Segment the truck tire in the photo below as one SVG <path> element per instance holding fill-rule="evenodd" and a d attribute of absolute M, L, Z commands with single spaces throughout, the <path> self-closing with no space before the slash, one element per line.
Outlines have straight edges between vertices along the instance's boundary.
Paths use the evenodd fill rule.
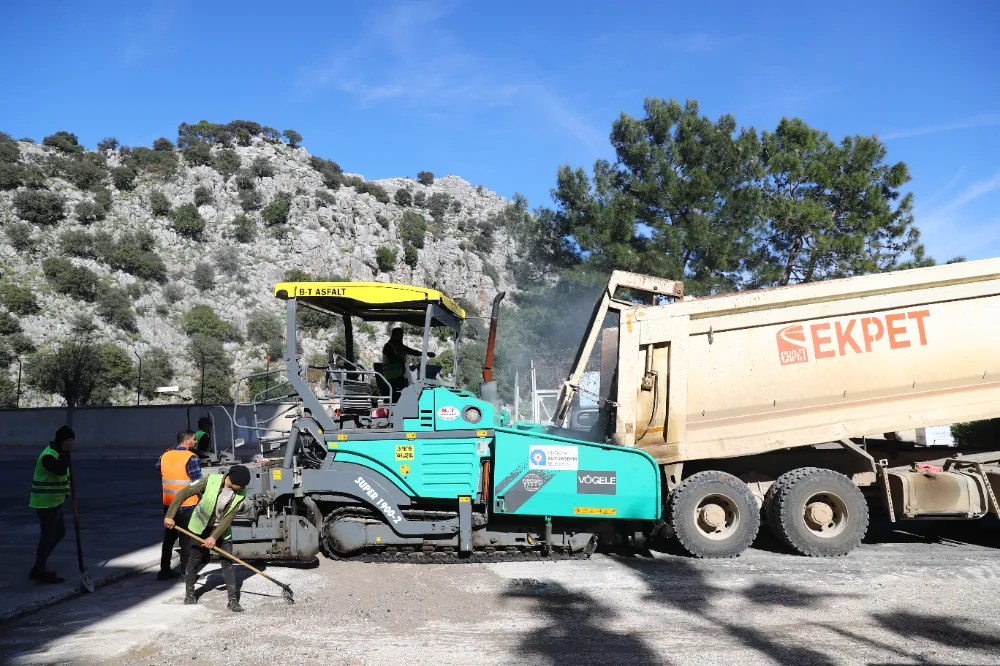
<path fill-rule="evenodd" d="M 782 475 L 771 487 L 765 497 L 764 509 L 770 529 L 780 540 L 797 553 L 812 557 L 833 557 L 846 555 L 860 544 L 868 528 L 869 516 L 867 503 L 860 490 L 847 476 L 828 469 L 809 467 L 792 470 Z"/>
<path fill-rule="evenodd" d="M 739 556 L 754 540 L 759 530 L 760 520 L 759 507 L 748 486 L 738 478 L 720 471 L 703 471 L 688 477 L 670 494 L 666 513 L 680 545 L 690 555 L 701 558 L 731 558 Z"/>

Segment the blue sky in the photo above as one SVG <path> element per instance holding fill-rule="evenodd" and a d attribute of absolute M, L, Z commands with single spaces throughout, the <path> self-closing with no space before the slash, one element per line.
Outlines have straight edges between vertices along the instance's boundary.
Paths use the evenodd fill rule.
<path fill-rule="evenodd" d="M 771 130 L 782 116 L 798 116 L 838 138 L 848 134 L 877 134 L 889 145 L 889 159 L 910 165 L 918 221 L 930 254 L 942 261 L 960 253 L 972 259 L 1000 254 L 1000 3 L 885 2 L 773 4 L 586 2 L 423 3 L 329 2 L 216 4 L 211 2 L 83 3 L 53 2 L 11 3 L 4 8 L 4 40 L 0 41 L 0 130 L 37 139 L 60 128 L 76 133 L 89 148 L 107 134 L 133 145 L 149 144 L 161 134 L 174 139 L 180 121 L 248 119 L 301 132 L 309 152 L 338 161 L 346 170 L 374 178 L 416 174 L 419 170 L 458 175 L 506 195 L 523 192 L 533 205 L 547 205 L 558 164 L 590 167 L 596 157 L 612 157 L 607 138 L 611 123 L 622 111 L 640 115 L 644 96 L 696 98 L 709 117 L 731 112 L 740 124 Z"/>

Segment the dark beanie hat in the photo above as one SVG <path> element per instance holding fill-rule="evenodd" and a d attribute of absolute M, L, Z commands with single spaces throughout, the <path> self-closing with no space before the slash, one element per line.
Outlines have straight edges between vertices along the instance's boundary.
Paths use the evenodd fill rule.
<path fill-rule="evenodd" d="M 69 439 L 75 439 L 75 435 L 73 430 L 69 426 L 63 425 L 57 431 L 54 439 L 56 443 Z"/>
<path fill-rule="evenodd" d="M 232 484 L 242 487 L 246 487 L 249 483 L 251 478 L 249 469 L 242 465 L 235 465 L 229 469 L 228 475 Z"/>

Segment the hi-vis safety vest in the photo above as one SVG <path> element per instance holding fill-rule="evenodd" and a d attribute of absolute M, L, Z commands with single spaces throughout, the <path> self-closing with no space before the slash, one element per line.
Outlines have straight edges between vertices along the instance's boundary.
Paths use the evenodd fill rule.
<path fill-rule="evenodd" d="M 53 508 L 61 506 L 70 492 L 69 477 L 69 469 L 62 475 L 57 475 L 45 469 L 41 460 L 47 455 L 51 455 L 58 459 L 61 454 L 48 446 L 37 459 L 29 502 L 30 508 Z"/>
<path fill-rule="evenodd" d="M 188 530 L 196 534 L 202 534 L 213 518 L 216 505 L 226 474 L 212 474 L 207 477 L 207 486 L 190 519 Z M 242 502 L 246 494 L 246 488 L 242 488 L 240 491 L 236 492 L 234 497 L 222 514 L 223 518 L 233 512 Z M 221 540 L 231 539 L 231 529 L 228 529 Z"/>
<path fill-rule="evenodd" d="M 170 505 L 178 491 L 191 484 L 186 468 L 189 460 L 197 455 L 189 450 L 174 450 L 166 451 L 161 457 L 160 464 L 162 483 L 162 501 L 165 506 Z M 199 501 L 195 495 L 185 500 L 182 505 L 186 507 L 193 506 Z"/>

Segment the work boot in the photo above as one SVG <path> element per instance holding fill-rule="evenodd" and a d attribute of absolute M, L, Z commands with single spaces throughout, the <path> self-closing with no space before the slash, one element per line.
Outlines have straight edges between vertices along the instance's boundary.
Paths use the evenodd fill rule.
<path fill-rule="evenodd" d="M 230 599 L 228 603 L 227 608 L 232 612 L 236 613 L 243 612 L 244 609 L 241 606 L 238 600 Z"/>
<path fill-rule="evenodd" d="M 174 580 L 181 575 L 171 570 L 161 570 L 157 575 L 157 580 L 160 581 Z"/>
<path fill-rule="evenodd" d="M 59 576 L 55 572 L 49 571 L 42 571 L 44 572 L 36 573 L 31 576 L 38 584 L 57 584 L 65 582 L 65 579 Z"/>
<path fill-rule="evenodd" d="M 186 605 L 196 605 L 199 601 L 193 592 L 189 592 L 185 594 L 184 603 Z"/>

